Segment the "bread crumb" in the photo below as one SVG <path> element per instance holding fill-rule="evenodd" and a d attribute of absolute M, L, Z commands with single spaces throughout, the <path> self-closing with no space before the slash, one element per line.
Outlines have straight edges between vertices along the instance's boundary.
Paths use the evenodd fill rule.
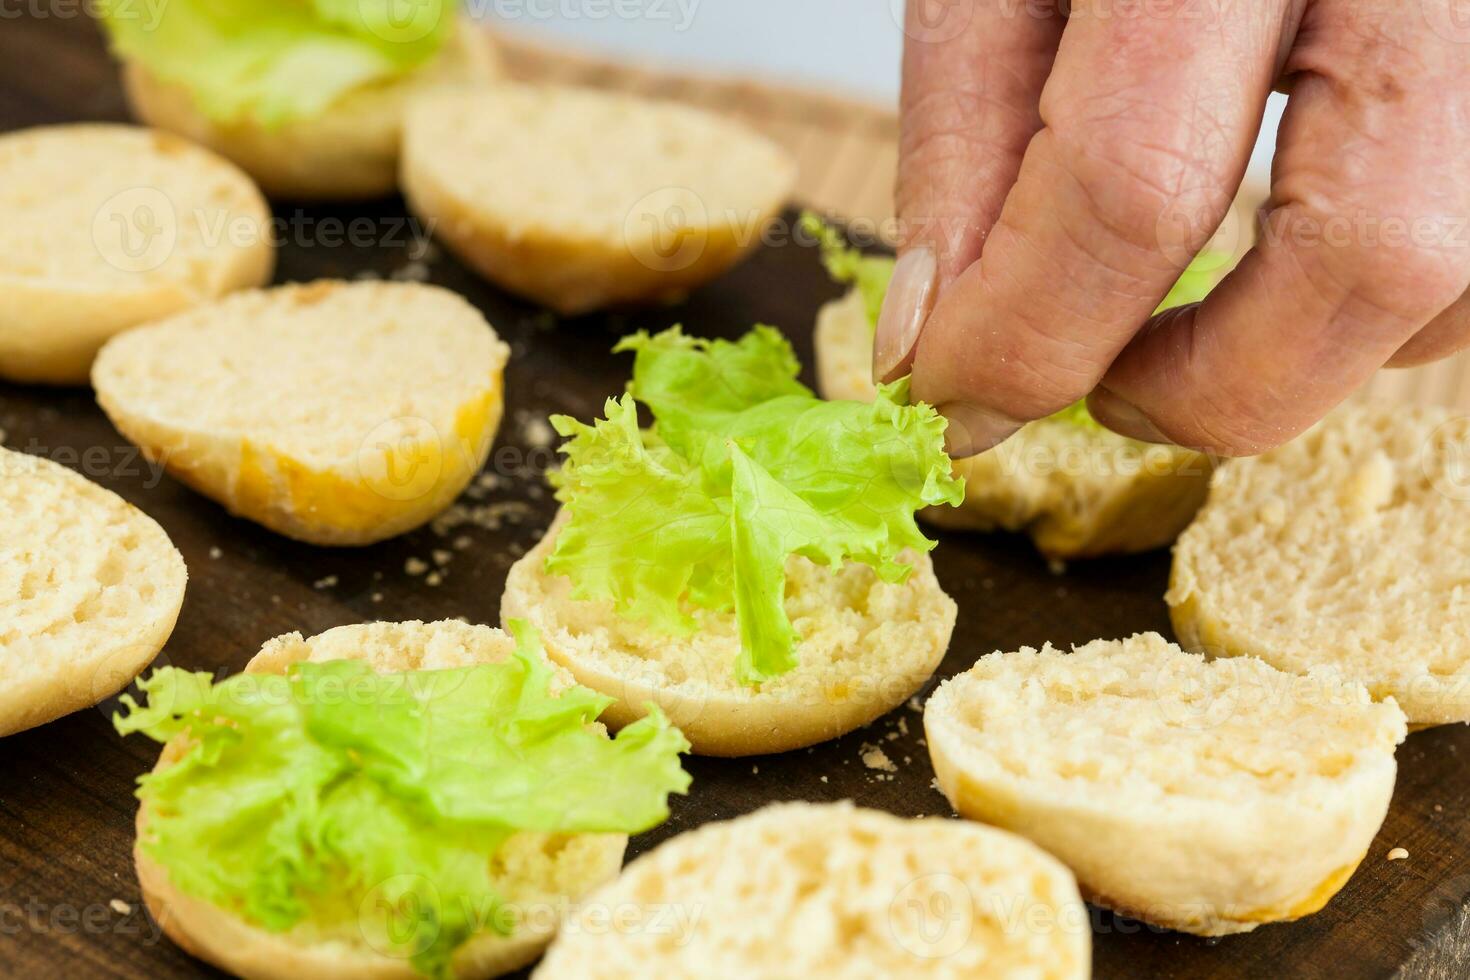
<path fill-rule="evenodd" d="M 128 902 L 115 898 L 109 901 L 109 907 L 115 912 L 121 915 L 126 915 L 132 913 L 132 907 Z"/>
<path fill-rule="evenodd" d="M 1395 847 L 1388 852 L 1386 858 L 1389 861 L 1397 861 L 1409 859 L 1409 853 L 1404 847 Z"/>
<path fill-rule="evenodd" d="M 452 547 L 456 550 L 465 550 L 469 548 L 473 542 L 471 538 L 467 535 L 458 535 L 452 543 Z"/>
<path fill-rule="evenodd" d="M 424 261 L 412 260 L 400 268 L 393 271 L 389 277 L 392 281 L 405 282 L 427 282 L 430 278 L 430 268 Z"/>
<path fill-rule="evenodd" d="M 0 428 L 0 445 L 4 444 L 8 436 L 7 432 L 4 428 Z"/>
<path fill-rule="evenodd" d="M 829 783 L 828 775 L 822 775 L 819 780 L 823 783 Z"/>
<path fill-rule="evenodd" d="M 527 418 L 522 427 L 522 433 L 523 439 L 527 445 L 533 448 L 550 448 L 556 440 L 556 433 L 545 417 L 538 416 Z"/>
<path fill-rule="evenodd" d="M 867 768 L 888 773 L 897 772 L 897 766 L 890 758 L 882 748 L 876 745 L 865 743 L 861 748 L 861 760 Z"/>
<path fill-rule="evenodd" d="M 1434 812 L 1438 813 L 1443 812 L 1443 806 L 1440 804 L 1435 804 L 1433 807 Z"/>
<path fill-rule="evenodd" d="M 382 601 L 383 597 L 383 593 L 379 592 L 372 593 L 370 598 L 373 603 L 378 603 Z"/>
<path fill-rule="evenodd" d="M 452 552 L 444 549 L 434 549 L 431 554 L 432 559 L 435 564 L 442 567 L 448 564 L 453 558 Z"/>
<path fill-rule="evenodd" d="M 752 775 L 759 775 L 759 765 L 752 765 Z"/>
<path fill-rule="evenodd" d="M 443 575 L 439 572 L 435 571 L 428 574 L 425 580 L 426 584 L 432 587 L 436 587 L 442 584 L 443 580 Z"/>
<path fill-rule="evenodd" d="M 416 576 L 423 575 L 429 568 L 429 564 L 421 558 L 415 557 L 410 557 L 405 562 L 404 571 L 411 576 Z"/>
<path fill-rule="evenodd" d="M 1065 575 L 1067 568 L 1066 562 L 1058 558 L 1050 558 L 1047 562 L 1048 571 L 1055 576 Z"/>
<path fill-rule="evenodd" d="M 523 501 L 511 500 L 476 506 L 456 503 L 433 520 L 430 527 L 436 535 L 443 537 L 453 530 L 465 525 L 472 525 L 492 532 L 500 530 L 504 525 L 517 526 L 534 514 L 534 510 Z"/>
<path fill-rule="evenodd" d="M 223 553 L 222 549 L 217 546 L 211 546 L 208 553 L 210 558 L 214 560 L 218 560 L 222 557 Z"/>
<path fill-rule="evenodd" d="M 338 576 L 334 575 L 328 575 L 313 582 L 313 588 L 320 590 L 329 589 L 335 587 L 339 582 Z"/>

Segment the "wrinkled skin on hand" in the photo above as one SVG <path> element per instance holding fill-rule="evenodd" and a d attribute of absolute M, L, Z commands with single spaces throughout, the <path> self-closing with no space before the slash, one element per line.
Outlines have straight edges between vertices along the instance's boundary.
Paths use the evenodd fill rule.
<path fill-rule="evenodd" d="M 954 453 L 981 452 L 1030 421 L 1085 397 L 1098 420 L 1126 435 L 1233 455 L 1261 452 L 1303 431 L 1383 367 L 1435 360 L 1470 344 L 1470 4 L 1462 0 L 1073 0 L 1066 14 L 1055 0 L 909 0 L 897 204 L 905 243 L 875 343 L 875 374 L 886 378 L 913 371 L 913 394 L 949 415 Z M 1162 295 L 1225 217 L 1247 166 L 1266 98 L 1274 87 L 1290 93 L 1258 244 L 1204 302 L 1151 317 Z"/>

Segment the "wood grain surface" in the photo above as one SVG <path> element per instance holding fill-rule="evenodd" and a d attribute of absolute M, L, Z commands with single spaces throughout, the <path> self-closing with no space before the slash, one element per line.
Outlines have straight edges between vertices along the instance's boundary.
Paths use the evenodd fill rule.
<path fill-rule="evenodd" d="M 95 406 L 89 391 L 0 386 L 0 424 L 9 447 L 48 456 L 84 472 L 156 517 L 184 553 L 192 579 L 178 629 L 159 662 L 195 669 L 237 671 L 265 639 L 293 630 L 309 634 L 364 620 L 461 618 L 495 624 L 505 571 L 539 537 L 554 509 L 542 479 L 549 460 L 541 422 L 552 411 L 588 417 L 624 385 L 630 360 L 606 354 L 623 331 L 683 322 L 691 332 L 734 337 L 757 321 L 783 327 L 810 363 L 810 325 L 818 304 L 837 295 L 808 248 L 767 248 L 679 308 L 643 315 L 590 317 L 560 322 L 490 289 L 446 256 L 426 259 L 431 281 L 468 296 L 512 345 L 507 418 L 489 467 L 500 486 L 465 496 L 460 526 L 429 528 L 368 549 L 328 550 L 296 544 L 236 518 L 143 464 Z M 1361 980 L 1470 977 L 1470 774 L 1470 728 L 1457 726 L 1418 732 L 1401 748 L 1399 785 L 1386 824 L 1360 870 L 1322 913 L 1216 942 L 1175 934 L 1095 911 L 1095 976 L 1102 978 L 1322 978 Z M 154 764 L 156 745 L 112 734 L 108 704 L 0 741 L 0 977 L 180 978 L 216 975 L 165 940 L 141 911 L 131 860 L 134 779 Z M 1052 642 L 1061 645 L 1169 627 L 1163 601 L 1168 554 L 1081 563 L 1055 575 L 1022 538 L 945 533 L 935 555 L 938 575 L 961 606 L 957 631 L 939 678 L 959 672 L 984 652 Z M 690 760 L 695 785 L 665 826 L 634 840 L 632 854 L 705 821 L 732 817 L 778 799 L 849 799 L 901 814 L 951 814 L 934 788 L 916 711 L 902 708 L 868 728 L 810 750 L 748 760 Z M 114 71 L 89 25 L 74 17 L 0 19 L 0 130 L 57 121 L 125 118 Z M 282 248 L 278 280 L 416 274 L 424 270 L 404 232 L 402 202 L 390 199 L 363 208 L 278 208 L 277 217 L 308 230 Z M 361 216 L 381 230 L 377 246 L 327 247 L 311 232 Z M 437 588 L 405 570 L 410 558 L 428 559 L 437 548 L 453 554 Z M 869 770 L 860 759 L 865 745 L 876 743 L 899 765 L 893 774 Z M 1408 849 L 1408 861 L 1386 862 L 1389 848 Z"/>

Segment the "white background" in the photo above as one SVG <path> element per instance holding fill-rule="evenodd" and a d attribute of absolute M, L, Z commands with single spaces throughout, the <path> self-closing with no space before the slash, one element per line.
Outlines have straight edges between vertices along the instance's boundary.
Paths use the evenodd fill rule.
<path fill-rule="evenodd" d="M 505 29 L 644 64 L 657 64 L 710 73 L 793 82 L 886 105 L 897 105 L 903 37 L 895 9 L 901 9 L 902 0 L 465 0 L 469 11 Z M 1252 178 L 1265 183 L 1283 98 L 1274 95 L 1252 165 Z"/>

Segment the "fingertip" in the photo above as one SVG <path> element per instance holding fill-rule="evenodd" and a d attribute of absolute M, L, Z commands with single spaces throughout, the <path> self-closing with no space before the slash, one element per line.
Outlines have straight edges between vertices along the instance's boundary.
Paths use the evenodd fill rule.
<path fill-rule="evenodd" d="M 1163 444 L 1173 444 L 1173 440 L 1169 439 L 1144 412 L 1124 399 L 1100 386 L 1087 397 L 1087 405 L 1089 412 L 1096 421 L 1117 434 L 1143 442 Z"/>
<path fill-rule="evenodd" d="M 893 276 L 883 303 L 874 336 L 872 374 L 874 384 L 887 383 L 908 372 L 919 336 L 933 308 L 937 278 L 937 262 L 935 250 L 930 245 L 918 245 L 904 252 L 895 265 Z"/>
<path fill-rule="evenodd" d="M 952 459 L 968 458 L 988 450 L 1004 441 L 1020 429 L 1024 423 L 980 406 L 963 402 L 950 402 L 938 407 L 938 411 L 948 420 L 945 436 L 945 450 Z"/>

